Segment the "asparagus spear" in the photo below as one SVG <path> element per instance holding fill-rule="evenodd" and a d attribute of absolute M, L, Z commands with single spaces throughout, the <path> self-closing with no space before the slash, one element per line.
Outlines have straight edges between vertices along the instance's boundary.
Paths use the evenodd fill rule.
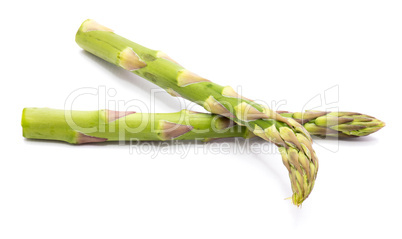
<path fill-rule="evenodd" d="M 59 140 L 74 144 L 80 144 L 92 142 L 117 141 L 126 141 L 130 140 L 147 141 L 151 140 L 155 141 L 176 140 L 202 140 L 207 141 L 217 138 L 242 137 L 247 138 L 256 136 L 244 126 L 239 126 L 227 118 L 217 115 L 184 110 L 174 113 L 165 113 L 149 114 L 130 112 L 120 112 L 108 110 L 88 111 L 68 111 L 45 108 L 24 108 L 22 118 L 23 135 L 27 138 L 38 139 Z M 312 129 L 311 133 L 321 137 L 331 136 L 348 137 L 367 135 L 380 129 L 384 123 L 370 116 L 348 112 L 321 112 L 312 119 L 310 113 L 297 113 L 281 112 L 282 116 L 288 117 L 293 116 L 296 121 L 308 121 L 303 125 L 310 124 Z M 329 127 L 344 128 L 351 126 L 354 130 L 340 132 L 323 126 L 323 122 L 330 122 Z M 338 125 L 333 125 L 335 115 L 348 115 L 344 116 L 337 117 Z"/>
<path fill-rule="evenodd" d="M 101 25 L 92 20 L 86 20 L 79 29 L 76 35 L 76 42 L 85 50 L 107 61 L 132 72 L 158 85 L 174 96 L 180 96 L 199 104 L 212 113 L 219 114 L 231 119 L 240 125 L 244 125 L 256 135 L 277 145 L 282 156 L 282 160 L 289 173 L 293 193 L 292 202 L 298 206 L 308 197 L 314 186 L 318 168 L 318 160 L 315 152 L 312 147 L 312 141 L 308 132 L 298 123 L 292 119 L 285 118 L 265 106 L 257 104 L 250 100 L 239 95 L 229 86 L 223 87 L 197 75 L 185 69 L 162 52 L 149 49 L 133 42 L 118 35 L 108 28 Z"/>
<path fill-rule="evenodd" d="M 184 110 L 174 113 L 160 113 L 152 114 L 104 110 L 91 111 L 61 110 L 46 108 L 24 108 L 22 117 L 23 136 L 27 138 L 65 141 L 72 144 L 81 144 L 94 142 L 117 141 L 128 141 L 132 140 L 147 141 L 186 140 L 192 140 L 196 139 L 205 140 L 215 138 L 240 137 L 248 138 L 255 136 L 247 128 L 236 124 L 229 119 L 221 116 L 195 112 Z"/>

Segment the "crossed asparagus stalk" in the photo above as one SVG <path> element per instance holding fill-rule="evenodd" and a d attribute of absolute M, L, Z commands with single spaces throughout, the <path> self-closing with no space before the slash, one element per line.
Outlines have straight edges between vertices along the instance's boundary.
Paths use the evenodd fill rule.
<path fill-rule="evenodd" d="M 154 114 L 146 114 L 105 110 L 93 111 L 72 111 L 56 110 L 45 108 L 24 108 L 22 123 L 24 136 L 28 138 L 59 140 L 75 144 L 135 139 L 141 140 L 204 139 L 258 136 L 277 145 L 282 157 L 283 162 L 289 173 L 293 193 L 292 202 L 298 206 L 307 198 L 313 189 L 318 169 L 318 160 L 315 152 L 312 147 L 312 140 L 310 135 L 325 136 L 353 137 L 368 135 L 382 128 L 385 124 L 371 116 L 349 112 L 333 112 L 309 111 L 302 113 L 276 112 L 236 93 L 230 86 L 223 87 L 195 74 L 184 68 L 163 52 L 152 50 L 135 43 L 116 34 L 110 29 L 99 24 L 92 20 L 86 20 L 79 29 L 76 35 L 76 42 L 85 50 L 109 62 L 132 72 L 163 88 L 173 96 L 185 98 L 202 106 L 212 114 L 201 113 L 184 110 L 176 113 Z"/>
<path fill-rule="evenodd" d="M 64 141 L 73 144 L 79 144 L 110 141 L 128 141 L 132 140 L 147 141 L 188 140 L 196 140 L 209 141 L 214 139 L 240 137 L 247 138 L 257 137 L 245 126 L 239 125 L 227 118 L 220 115 L 184 110 L 173 113 L 137 113 L 133 111 L 123 111 L 101 110 L 93 111 L 61 110 L 46 108 L 24 108 L 22 118 L 23 136 L 32 139 L 43 139 Z M 371 116 L 350 112 L 330 112 L 316 111 L 303 113 L 281 113 L 283 117 L 291 118 L 301 123 L 306 122 L 302 125 L 313 135 L 323 138 L 331 137 L 335 138 L 356 137 L 368 135 L 377 131 L 384 126 L 383 122 Z"/>

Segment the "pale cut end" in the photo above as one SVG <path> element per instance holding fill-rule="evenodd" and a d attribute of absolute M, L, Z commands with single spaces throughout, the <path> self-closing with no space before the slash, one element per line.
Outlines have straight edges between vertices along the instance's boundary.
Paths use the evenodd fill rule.
<path fill-rule="evenodd" d="M 80 132 L 77 133 L 76 142 L 78 144 L 95 143 L 104 142 L 108 140 L 107 138 L 103 138 L 92 136 L 90 136 Z"/>
<path fill-rule="evenodd" d="M 123 68 L 127 70 L 132 71 L 140 69 L 146 66 L 147 66 L 147 64 L 139 58 L 139 56 L 134 52 L 132 48 L 128 47 L 121 52 L 120 51 L 119 58 L 119 65 Z"/>
<path fill-rule="evenodd" d="M 226 97 L 237 98 L 243 99 L 247 100 L 252 101 L 252 100 L 242 96 L 235 91 L 234 90 L 233 88 L 229 86 L 225 86 L 222 91 L 222 95 Z"/>
<path fill-rule="evenodd" d="M 156 55 L 159 59 L 160 58 L 167 60 L 180 66 L 181 66 L 179 63 L 174 60 L 169 56 L 165 53 L 161 51 L 158 51 Z"/>
<path fill-rule="evenodd" d="M 109 123 L 116 120 L 129 115 L 136 113 L 135 111 L 120 111 L 106 110 L 106 116 L 107 120 Z"/>
<path fill-rule="evenodd" d="M 166 91 L 168 93 L 172 96 L 175 97 L 180 97 L 182 96 L 171 88 L 167 88 Z"/>
<path fill-rule="evenodd" d="M 160 138 L 163 140 L 171 140 L 185 134 L 193 129 L 193 126 L 185 125 L 178 124 L 163 120 L 162 119 L 159 123 L 160 128 L 161 132 Z"/>
<path fill-rule="evenodd" d="M 186 70 L 181 70 L 178 75 L 177 82 L 178 86 L 183 87 L 196 83 L 205 82 L 210 82 L 210 81 L 195 74 L 190 71 Z"/>
<path fill-rule="evenodd" d="M 112 32 L 114 31 L 102 25 L 91 19 L 83 23 L 82 27 L 82 31 L 84 32 L 97 31 L 105 31 Z"/>
<path fill-rule="evenodd" d="M 267 119 L 270 117 L 264 113 L 259 111 L 255 108 L 249 104 L 245 103 L 247 102 L 242 102 L 235 107 L 236 117 L 241 120 L 244 121 L 250 121 L 260 119 Z"/>
<path fill-rule="evenodd" d="M 209 96 L 207 100 L 203 103 L 205 104 L 203 105 L 206 110 L 212 113 L 221 115 L 226 117 L 233 118 L 234 118 L 234 115 L 225 107 L 212 96 Z"/>

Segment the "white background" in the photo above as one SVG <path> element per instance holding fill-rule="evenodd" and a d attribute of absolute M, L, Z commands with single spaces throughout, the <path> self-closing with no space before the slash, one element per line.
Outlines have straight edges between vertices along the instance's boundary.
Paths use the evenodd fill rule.
<path fill-rule="evenodd" d="M 198 1 L 41 1 L 10 1 L 2 4 L 0 17 L 1 31 L 1 120 L 2 131 L 0 142 L 0 238 L 286 238 L 339 238 L 364 237 L 401 238 L 400 230 L 402 209 L 401 176 L 402 163 L 400 135 L 402 62 L 402 5 L 400 1 Z M 135 151 L 128 145 L 109 144 L 73 146 L 63 143 L 28 140 L 23 138 L 20 124 L 22 108 L 27 107 L 47 107 L 63 109 L 70 94 L 83 87 L 112 90 L 117 94 L 106 97 L 109 102 L 127 102 L 137 99 L 145 103 L 140 107 L 145 113 L 152 104 L 157 112 L 175 112 L 182 108 L 178 100 L 160 91 L 151 102 L 151 89 L 159 89 L 145 80 L 83 52 L 74 42 L 75 32 L 86 18 L 91 18 L 136 42 L 151 48 L 163 50 L 189 69 L 222 85 L 242 88 L 243 96 L 268 102 L 271 106 L 286 101 L 279 109 L 295 111 L 321 106 L 309 100 L 321 94 L 322 110 L 332 107 L 345 111 L 357 111 L 375 116 L 388 124 L 384 129 L 368 137 L 349 141 L 316 140 L 315 148 L 320 160 L 320 168 L 314 190 L 300 210 L 284 199 L 291 196 L 290 182 L 278 152 L 239 154 L 210 151 L 200 152 L 207 146 L 189 143 L 190 151 L 184 158 L 178 151 L 155 155 Z M 75 101 L 73 108 L 88 110 L 104 107 L 96 95 L 84 95 Z M 220 141 L 234 147 L 233 141 Z"/>

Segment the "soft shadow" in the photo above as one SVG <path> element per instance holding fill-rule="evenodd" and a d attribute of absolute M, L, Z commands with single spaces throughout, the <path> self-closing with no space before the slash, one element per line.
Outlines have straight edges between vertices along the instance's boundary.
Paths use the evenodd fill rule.
<path fill-rule="evenodd" d="M 117 141 L 101 142 L 95 143 L 77 144 L 71 144 L 67 142 L 58 140 L 54 140 L 38 139 L 30 139 L 24 138 L 24 142 L 31 144 L 38 144 L 57 145 L 64 145 L 74 147 L 94 146 L 100 147 L 98 146 L 113 145 L 119 145 L 119 142 Z"/>
<path fill-rule="evenodd" d="M 335 138 L 329 137 L 325 138 L 313 137 L 313 141 L 315 145 L 319 145 L 324 147 L 325 148 L 328 146 L 334 146 L 339 145 L 337 146 L 346 145 L 351 145 L 367 147 L 378 143 L 378 138 L 369 136 L 356 137 L 346 138 Z"/>
<path fill-rule="evenodd" d="M 360 142 L 358 143 L 367 142 L 375 142 L 378 140 L 374 137 L 371 137 L 371 135 L 366 135 L 368 136 L 354 137 L 347 137 L 341 138 L 331 137 L 321 138 L 323 137 L 312 136 L 313 140 L 316 141 L 336 141 L 353 142 Z"/>

